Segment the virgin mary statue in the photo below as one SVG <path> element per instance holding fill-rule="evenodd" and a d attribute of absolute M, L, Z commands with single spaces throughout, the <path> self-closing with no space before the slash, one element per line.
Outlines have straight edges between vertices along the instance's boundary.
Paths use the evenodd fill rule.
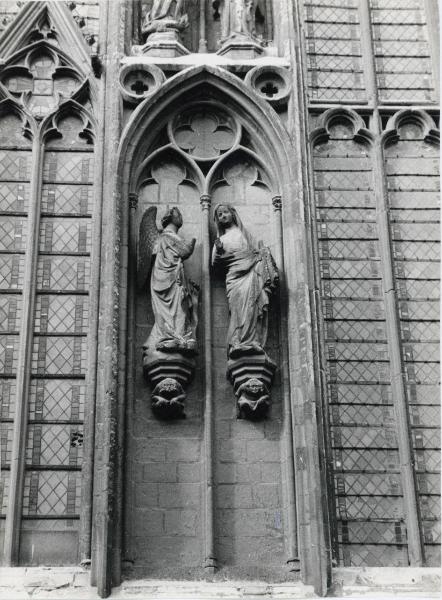
<path fill-rule="evenodd" d="M 215 268 L 225 272 L 230 319 L 227 337 L 227 352 L 229 358 L 235 358 L 243 354 L 265 354 L 264 347 L 267 338 L 269 298 L 278 283 L 278 270 L 268 247 L 259 247 L 249 232 L 245 229 L 235 208 L 228 204 L 219 204 L 215 207 L 214 218 L 217 229 L 217 237 L 213 246 L 212 263 Z"/>

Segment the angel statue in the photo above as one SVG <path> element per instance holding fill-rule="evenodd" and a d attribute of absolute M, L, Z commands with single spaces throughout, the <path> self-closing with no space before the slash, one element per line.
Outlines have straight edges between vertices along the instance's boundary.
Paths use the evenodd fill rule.
<path fill-rule="evenodd" d="M 151 368 L 155 365 L 155 384 L 158 384 L 158 375 L 164 366 L 164 377 L 171 377 L 172 362 L 178 368 L 177 373 L 183 373 L 192 364 L 191 357 L 197 354 L 196 329 L 197 325 L 197 310 L 199 287 L 192 281 L 186 277 L 183 262 L 192 255 L 195 245 L 195 237 L 188 243 L 178 233 L 184 221 L 178 208 L 174 207 L 168 210 L 161 220 L 162 229 L 158 230 L 156 224 L 157 207 L 150 207 L 145 212 L 142 218 L 139 231 L 138 258 L 137 270 L 139 287 L 145 287 L 150 274 L 150 285 L 151 301 L 155 322 L 149 336 L 143 346 L 144 368 L 148 378 Z M 153 406 L 163 406 L 158 401 L 158 393 L 162 388 L 170 390 L 173 386 L 157 386 Z M 182 401 L 182 386 L 177 382 L 176 391 Z M 167 398 L 173 403 L 175 398 Z"/>
<path fill-rule="evenodd" d="M 184 30 L 188 25 L 188 17 L 185 11 L 185 0 L 154 0 L 152 4 L 151 10 L 147 12 L 142 27 L 142 33 L 146 38 L 152 33 L 163 32 L 170 30 L 178 32 Z"/>

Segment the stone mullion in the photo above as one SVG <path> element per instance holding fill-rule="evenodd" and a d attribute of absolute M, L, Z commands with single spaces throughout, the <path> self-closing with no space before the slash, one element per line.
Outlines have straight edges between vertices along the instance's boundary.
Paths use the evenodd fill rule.
<path fill-rule="evenodd" d="M 106 209 L 103 213 L 101 232 L 99 307 L 97 378 L 95 419 L 93 504 L 93 523 L 91 583 L 97 585 L 99 595 L 104 598 L 110 594 L 112 583 L 118 585 L 120 549 L 113 550 L 117 529 L 122 527 L 121 519 L 117 523 L 115 496 L 119 494 L 115 487 L 122 487 L 117 472 L 117 457 L 120 438 L 118 429 L 119 405 L 118 375 L 121 358 L 119 344 L 120 300 L 119 277 L 119 259 L 120 241 L 118 235 L 120 212 L 119 197 L 117 193 L 116 169 L 117 151 L 121 127 L 120 98 L 115 92 L 115 85 L 118 80 L 119 60 L 123 55 L 125 32 L 125 19 L 124 2 L 117 0 L 110 2 L 102 0 L 100 4 L 102 45 L 104 67 L 101 84 L 104 88 L 101 109 L 103 116 L 103 163 L 99 166 L 103 176 L 102 199 L 106 199 Z"/>
<path fill-rule="evenodd" d="M 286 509 L 287 549 L 287 563 L 290 571 L 299 571 L 298 525 L 297 520 L 296 497 L 296 488 L 294 464 L 292 413 L 291 407 L 288 356 L 286 306 L 284 257 L 283 240 L 282 205 L 281 196 L 277 195 L 272 198 L 273 212 L 273 217 L 275 232 L 274 246 L 275 250 L 275 258 L 279 271 L 279 307 L 280 311 L 279 328 L 282 359 L 281 368 L 283 395 L 284 418 L 282 448 L 283 461 L 282 468 L 282 483 Z"/>
<path fill-rule="evenodd" d="M 425 0 L 425 11 L 428 35 L 428 41 L 431 55 L 433 83 L 434 87 L 433 95 L 434 93 L 437 99 L 439 97 L 440 83 L 440 44 L 439 39 L 440 33 L 439 4 L 437 0 Z"/>
<path fill-rule="evenodd" d="M 325 346 L 323 342 L 326 338 L 322 306 L 321 277 L 317 228 L 314 176 L 314 147 L 308 144 L 307 153 L 309 165 L 308 174 L 311 207 L 310 208 L 310 229 L 312 256 L 314 266 L 312 298 L 312 313 L 315 318 L 315 366 L 320 389 L 322 413 L 320 422 L 323 441 L 321 452 L 321 457 L 324 465 L 323 476 L 325 492 L 324 511 L 324 520 L 327 526 L 326 535 L 328 558 L 328 575 L 331 579 L 331 568 L 334 549 L 337 553 L 337 544 L 334 548 L 333 545 L 337 539 L 337 523 L 335 517 L 336 511 L 334 487 L 333 460 L 332 447 L 330 437 L 330 425 L 327 390 L 327 383 Z"/>
<path fill-rule="evenodd" d="M 396 296 L 394 273 L 394 260 L 392 252 L 392 244 L 389 219 L 388 190 L 387 186 L 379 115 L 377 110 L 374 118 L 378 129 L 373 150 L 376 205 L 377 222 L 384 298 L 387 339 L 390 359 L 391 387 L 396 420 L 398 446 L 407 532 L 407 537 L 410 566 L 422 566 L 424 561 L 414 464 L 408 406 L 404 381 L 404 367 L 402 357 L 402 349 L 399 317 Z"/>
<path fill-rule="evenodd" d="M 295 477 L 296 484 L 297 530 L 301 576 L 304 583 L 313 584 L 316 593 L 323 596 L 326 592 L 329 567 L 324 529 L 323 498 L 323 483 L 320 466 L 321 443 L 318 439 L 318 391 L 312 339 L 312 274 L 314 270 L 310 252 L 311 242 L 309 230 L 308 164 L 300 158 L 308 155 L 305 129 L 307 120 L 304 66 L 304 56 L 298 42 L 302 37 L 303 25 L 300 2 L 282 1 L 277 28 L 286 40 L 284 50 L 291 56 L 292 84 L 293 93 L 288 108 L 288 126 L 294 145 L 296 159 L 294 171 L 297 181 L 297 195 L 289 188 L 282 190 L 283 196 L 292 199 L 285 209 L 284 236 L 284 255 L 287 259 L 285 266 L 287 279 L 288 303 L 287 327 L 290 391 L 291 399 Z"/>
<path fill-rule="evenodd" d="M 204 352 L 205 362 L 204 366 L 205 388 L 204 395 L 205 399 L 204 414 L 204 442 L 203 464 L 204 478 L 203 482 L 204 538 L 204 568 L 213 573 L 217 566 L 215 543 L 214 520 L 214 420 L 213 393 L 212 326 L 212 303 L 210 273 L 211 250 L 210 239 L 210 218 L 211 196 L 203 194 L 200 200 L 202 212 L 202 268 L 204 323 Z"/>
<path fill-rule="evenodd" d="M 20 333 L 20 344 L 18 357 L 16 381 L 16 404 L 14 420 L 9 495 L 10 500 L 6 517 L 4 549 L 5 564 L 11 566 L 18 565 L 24 482 L 29 400 L 29 394 L 32 354 L 33 340 L 36 275 L 38 256 L 41 192 L 42 170 L 44 151 L 44 145 L 39 131 L 34 134 L 32 150 L 32 164 L 28 218 L 28 235 L 25 258 L 25 269 L 22 293 L 22 315 Z"/>
<path fill-rule="evenodd" d="M 103 113 L 99 113 L 94 153 L 94 173 L 92 202 L 93 224 L 90 261 L 91 267 L 91 284 L 88 302 L 88 345 L 86 391 L 86 399 L 84 409 L 84 447 L 83 451 L 80 519 L 79 540 L 79 550 L 80 562 L 86 564 L 90 563 L 91 557 L 92 530 L 93 494 L 94 451 L 97 366 L 97 337 L 99 306 L 100 262 L 101 244 L 101 231 L 103 198 L 102 194 L 103 186 L 103 165 L 105 130 L 105 122 Z M 105 95 L 105 73 L 99 86 L 97 106 L 104 107 Z"/>
<path fill-rule="evenodd" d="M 376 75 L 376 67 L 374 51 L 372 40 L 372 34 L 370 6 L 370 0 L 359 0 L 360 21 L 361 31 L 361 44 L 363 64 L 365 78 L 366 90 L 368 101 L 371 106 L 376 107 L 378 103 L 378 95 Z"/>

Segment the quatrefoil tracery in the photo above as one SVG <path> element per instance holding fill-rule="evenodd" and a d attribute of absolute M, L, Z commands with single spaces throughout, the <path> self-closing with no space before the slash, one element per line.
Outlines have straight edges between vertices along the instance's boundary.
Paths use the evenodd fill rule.
<path fill-rule="evenodd" d="M 4 67 L 0 75 L 0 81 L 14 97 L 19 97 L 23 105 L 37 118 L 41 119 L 54 110 L 64 100 L 72 96 L 82 86 L 82 79 L 78 72 L 59 54 L 42 41 L 28 49 L 28 53 L 23 53 Z"/>
<path fill-rule="evenodd" d="M 226 113 L 220 110 L 215 110 L 204 106 L 200 108 L 192 108 L 177 116 L 169 125 L 169 135 L 176 145 L 197 160 L 214 160 L 231 148 L 238 140 L 240 129 L 236 122 Z"/>
<path fill-rule="evenodd" d="M 166 128 L 158 138 L 159 143 L 153 153 L 139 165 L 134 174 L 134 188 L 138 190 L 152 182 L 160 183 L 156 175 L 156 166 L 162 172 L 167 163 L 169 172 L 166 179 L 170 185 L 171 189 L 184 182 L 197 187 L 201 193 L 208 193 L 218 187 L 225 185 L 235 187 L 237 180 L 258 187 L 272 188 L 266 167 L 255 152 L 248 133 L 237 119 L 216 102 L 189 104 L 169 120 Z M 245 191 L 241 188 L 236 191 L 240 195 Z"/>

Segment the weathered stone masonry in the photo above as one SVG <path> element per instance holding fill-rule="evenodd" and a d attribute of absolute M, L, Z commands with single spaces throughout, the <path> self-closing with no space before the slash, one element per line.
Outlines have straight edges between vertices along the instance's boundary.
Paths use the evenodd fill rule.
<path fill-rule="evenodd" d="M 440 562 L 440 444 L 438 324 L 439 215 L 438 14 L 435 0 L 272 0 L 179 3 L 134 1 L 22 2 L 0 1 L 0 411 L 1 430 L 0 539 L 4 566 L 91 564 L 91 582 L 104 597 L 124 578 L 257 579 L 274 582 L 301 580 L 323 595 L 332 582 L 332 566 L 437 566 Z M 143 375 L 142 347 L 154 323 L 149 292 L 136 286 L 137 235 L 143 211 L 156 206 L 159 216 L 174 205 L 183 213 L 183 238 L 197 238 L 194 252 L 185 263 L 190 277 L 201 286 L 196 368 L 186 392 L 185 419 L 166 421 L 152 413 L 149 387 Z M 266 352 L 277 363 L 267 419 L 238 421 L 234 389 L 227 378 L 226 334 L 229 317 L 224 280 L 209 267 L 215 232 L 212 209 L 219 203 L 232 204 L 252 235 L 270 249 L 280 272 L 279 290 L 272 296 Z"/>

